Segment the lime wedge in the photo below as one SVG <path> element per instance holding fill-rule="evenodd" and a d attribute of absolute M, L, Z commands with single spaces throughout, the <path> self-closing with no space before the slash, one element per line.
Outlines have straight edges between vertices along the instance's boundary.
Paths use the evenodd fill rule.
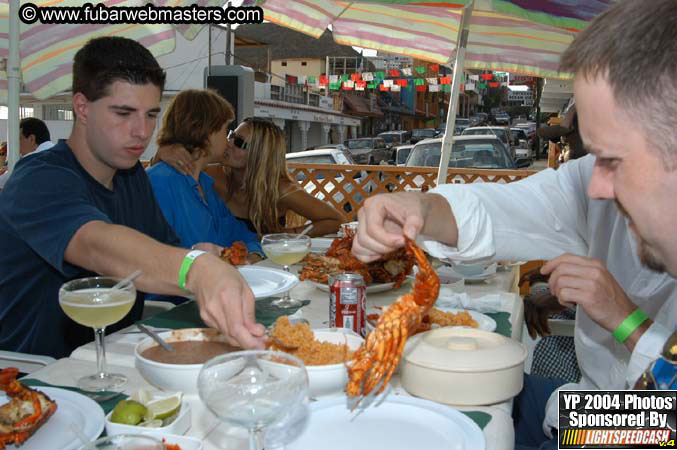
<path fill-rule="evenodd" d="M 158 419 L 154 419 L 152 420 L 148 420 L 140 423 L 138 426 L 152 428 L 159 428 L 163 426 L 163 421 Z"/>
<path fill-rule="evenodd" d="M 134 400 L 143 405 L 145 405 L 151 401 L 152 400 L 152 396 L 148 390 L 143 388 L 141 388 L 131 394 L 130 399 Z"/>
<path fill-rule="evenodd" d="M 145 419 L 150 420 L 157 419 L 161 420 L 174 414 L 179 410 L 181 403 L 182 393 L 177 393 L 168 397 L 155 400 L 152 400 L 146 404 L 146 410 Z"/>
<path fill-rule="evenodd" d="M 141 404 L 133 400 L 121 400 L 115 407 L 111 416 L 111 421 L 115 423 L 119 423 L 131 425 L 135 425 L 141 422 L 142 418 L 148 413 L 147 409 Z"/>

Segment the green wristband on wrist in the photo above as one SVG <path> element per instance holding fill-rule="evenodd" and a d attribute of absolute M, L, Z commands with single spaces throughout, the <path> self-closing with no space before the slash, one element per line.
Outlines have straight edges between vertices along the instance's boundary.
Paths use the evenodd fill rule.
<path fill-rule="evenodd" d="M 639 308 L 638 308 L 625 318 L 613 332 L 612 334 L 615 339 L 622 344 L 626 341 L 628 337 L 648 319 L 646 313 Z"/>
<path fill-rule="evenodd" d="M 197 250 L 193 250 L 188 253 L 185 256 L 180 267 L 178 278 L 178 285 L 182 290 L 186 292 L 190 292 L 185 286 L 187 274 L 195 259 L 202 254 L 206 253 L 205 251 Z"/>

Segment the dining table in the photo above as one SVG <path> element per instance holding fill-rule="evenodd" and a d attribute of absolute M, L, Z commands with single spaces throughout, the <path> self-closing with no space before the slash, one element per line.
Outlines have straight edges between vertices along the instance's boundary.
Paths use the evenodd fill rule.
<path fill-rule="evenodd" d="M 517 280 L 519 276 L 519 267 L 515 265 L 498 271 L 490 277 L 471 283 L 467 282 L 454 289 L 474 300 L 493 295 L 501 307 L 496 312 L 501 334 L 516 340 L 521 340 L 524 317 L 522 300 L 517 291 Z M 192 414 L 190 429 L 184 434 L 201 440 L 205 450 L 226 449 L 238 450 L 248 448 L 246 430 L 222 423 L 206 408 L 197 395 L 185 394 L 183 399 L 190 404 Z M 126 375 L 129 379 L 121 392 L 128 395 L 140 389 L 159 390 L 147 382 L 135 367 L 134 347 L 146 336 L 132 326 L 106 336 L 105 341 L 107 362 L 109 371 Z M 512 399 L 499 404 L 476 406 L 449 406 L 465 413 L 479 425 L 485 437 L 487 450 L 510 450 L 514 448 L 514 430 L 511 416 Z M 30 374 L 30 378 L 49 385 L 62 386 L 75 386 L 79 377 L 96 372 L 96 354 L 94 342 L 76 348 L 69 357 L 60 359 Z M 293 297 L 308 300 L 293 316 L 305 318 L 313 329 L 329 327 L 329 294 L 308 280 L 298 283 L 290 292 Z M 398 288 L 367 294 L 367 309 L 376 306 L 386 306 L 411 289 L 411 281 Z M 153 317 L 144 319 L 145 325 L 167 327 L 168 321 L 161 322 L 161 316 L 183 308 L 190 308 L 189 302 L 159 315 L 155 322 Z M 396 373 L 391 382 L 391 395 L 409 396 Z M 267 260 L 256 264 L 264 267 L 280 267 Z M 291 266 L 292 272 L 298 272 L 299 266 Z M 185 327 L 179 320 L 174 328 Z"/>

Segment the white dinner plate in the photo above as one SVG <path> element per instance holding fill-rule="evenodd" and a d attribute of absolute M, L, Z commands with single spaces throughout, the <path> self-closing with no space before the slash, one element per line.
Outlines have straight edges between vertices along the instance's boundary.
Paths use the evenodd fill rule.
<path fill-rule="evenodd" d="M 366 293 L 375 293 L 387 291 L 393 288 L 395 284 L 393 281 L 389 283 L 374 283 L 366 286 Z M 309 281 L 315 286 L 322 291 L 329 292 L 329 284 L 320 283 L 310 280 Z"/>
<path fill-rule="evenodd" d="M 393 450 L 425 449 L 430 450 L 485 450 L 485 439 L 482 431 L 472 420 L 454 408 L 418 398 L 390 395 L 383 403 L 369 408 L 357 416 L 347 406 L 345 397 L 320 400 L 309 405 L 310 415 L 306 426 L 297 439 L 286 445 L 287 450 L 321 449 L 326 450 L 371 450 L 375 448 Z"/>
<path fill-rule="evenodd" d="M 487 331 L 491 332 L 495 331 L 497 325 L 495 320 L 487 315 L 477 311 L 471 310 L 452 308 L 440 307 L 436 308 L 445 312 L 450 312 L 456 314 L 462 311 L 467 311 L 471 316 L 478 324 L 478 329 Z"/>
<path fill-rule="evenodd" d="M 19 449 L 24 450 L 76 450 L 83 446 L 70 427 L 71 423 L 78 427 L 89 440 L 95 440 L 103 431 L 105 422 L 104 413 L 101 407 L 91 399 L 79 393 L 63 389 L 48 387 L 36 387 L 35 389 L 44 393 L 57 403 L 57 410 Z M 4 404 L 9 401 L 4 392 L 0 391 L 0 404 Z"/>
<path fill-rule="evenodd" d="M 492 277 L 496 274 L 497 268 L 497 263 L 493 263 L 488 265 L 483 272 L 478 274 L 472 275 L 465 275 L 458 272 L 454 270 L 454 266 L 449 266 L 447 270 L 448 270 L 450 274 L 455 274 L 455 275 L 468 281 L 481 281 L 486 280 Z"/>
<path fill-rule="evenodd" d="M 478 324 L 477 330 L 479 329 L 491 332 L 495 331 L 497 325 L 494 319 L 478 311 L 462 309 L 442 307 L 435 307 L 438 309 L 445 312 L 450 312 L 456 314 L 462 311 L 467 311 Z M 383 311 L 383 309 L 378 309 L 370 308 L 366 311 L 367 315 L 376 313 L 380 315 Z M 366 325 L 367 331 L 371 331 L 373 328 L 372 321 L 366 319 Z"/>
<path fill-rule="evenodd" d="M 312 253 L 325 254 L 331 245 L 334 239 L 330 238 L 311 238 L 311 248 L 310 252 Z"/>
<path fill-rule="evenodd" d="M 238 269 L 249 285 L 256 299 L 264 298 L 283 293 L 291 289 L 298 284 L 299 281 L 297 276 L 282 270 L 258 265 L 239 266 Z"/>

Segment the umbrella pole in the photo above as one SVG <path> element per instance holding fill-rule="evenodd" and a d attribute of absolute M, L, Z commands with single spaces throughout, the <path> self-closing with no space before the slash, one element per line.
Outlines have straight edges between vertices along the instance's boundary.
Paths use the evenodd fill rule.
<path fill-rule="evenodd" d="M 8 169 L 11 173 L 20 156 L 19 147 L 19 102 L 20 80 L 19 27 L 19 0 L 10 0 L 9 5 L 9 51 L 7 68 L 6 68 L 8 80 L 8 118 L 7 122 L 8 162 Z"/>
<path fill-rule="evenodd" d="M 438 186 L 445 183 L 449 161 L 454 139 L 454 132 L 455 122 L 458 106 L 458 101 L 460 89 L 460 84 L 462 80 L 466 48 L 469 31 L 469 25 L 474 6 L 474 1 L 472 1 L 465 7 L 464 7 L 457 38 L 457 48 L 455 57 L 451 91 L 445 131 L 442 142 L 441 153 L 438 175 L 436 183 Z"/>

